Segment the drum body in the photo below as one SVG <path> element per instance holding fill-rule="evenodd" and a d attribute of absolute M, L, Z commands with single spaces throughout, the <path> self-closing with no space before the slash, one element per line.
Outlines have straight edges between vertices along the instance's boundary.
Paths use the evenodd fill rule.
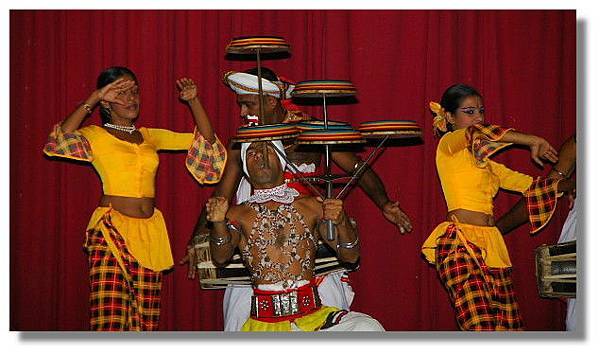
<path fill-rule="evenodd" d="M 576 240 L 571 242 L 561 243 L 554 245 L 542 245 L 536 249 L 536 273 L 539 293 L 541 297 L 547 297 L 554 298 L 563 297 L 576 298 L 577 275 L 576 260 Z"/>

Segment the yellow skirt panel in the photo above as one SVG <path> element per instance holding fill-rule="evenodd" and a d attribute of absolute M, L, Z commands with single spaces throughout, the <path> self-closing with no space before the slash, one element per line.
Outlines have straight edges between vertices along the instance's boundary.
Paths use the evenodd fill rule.
<path fill-rule="evenodd" d="M 462 234 L 466 240 L 474 244 L 481 249 L 483 258 L 487 266 L 494 268 L 506 268 L 512 266 L 506 246 L 502 235 L 496 227 L 479 226 L 462 223 L 452 222 L 446 221 L 438 225 L 432 232 L 422 246 L 422 252 L 426 258 L 430 263 L 435 264 L 435 250 L 437 246 L 437 240 L 444 235 L 449 225 L 454 224 L 458 227 L 458 233 Z"/>
<path fill-rule="evenodd" d="M 152 216 L 148 218 L 140 218 L 130 217 L 122 214 L 110 207 L 99 207 L 94 211 L 86 230 L 95 229 L 100 229 L 104 235 L 109 234 L 101 220 L 104 215 L 108 213 L 114 226 L 119 232 L 123 238 L 129 251 L 141 265 L 156 272 L 168 269 L 174 265 L 167 230 L 162 213 L 156 207 Z M 109 241 L 109 246 L 113 253 L 118 252 L 114 248 Z"/>

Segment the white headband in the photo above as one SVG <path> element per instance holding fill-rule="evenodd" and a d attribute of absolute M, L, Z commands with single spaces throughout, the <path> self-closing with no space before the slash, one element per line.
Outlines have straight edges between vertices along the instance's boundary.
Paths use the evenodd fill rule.
<path fill-rule="evenodd" d="M 229 71 L 225 74 L 223 79 L 226 85 L 228 85 L 236 94 L 241 95 L 247 94 L 254 95 L 259 95 L 258 82 L 258 78 L 256 75 L 240 72 Z M 291 98 L 291 93 L 295 85 L 281 81 L 271 81 L 264 78 L 261 78 L 263 94 L 275 97 L 281 99 L 287 99 Z"/>
<path fill-rule="evenodd" d="M 241 157 L 243 170 L 246 175 L 249 176 L 247 165 L 247 159 L 246 154 L 249 147 L 251 143 L 242 143 L 241 148 Z M 279 140 L 273 140 L 272 143 L 277 147 L 279 151 L 285 154 L 284 144 Z M 277 155 L 281 164 L 282 170 L 284 172 L 287 164 L 286 161 L 276 149 Z"/>

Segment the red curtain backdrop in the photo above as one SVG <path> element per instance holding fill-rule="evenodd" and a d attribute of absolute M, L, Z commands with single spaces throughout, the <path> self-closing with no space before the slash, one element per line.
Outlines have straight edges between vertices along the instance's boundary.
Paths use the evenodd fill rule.
<path fill-rule="evenodd" d="M 388 148 L 374 165 L 392 199 L 397 199 L 413 221 L 414 231 L 402 237 L 359 189 L 354 189 L 346 201 L 348 211 L 358 220 L 362 239 L 361 269 L 350 276 L 356 295 L 352 309 L 373 315 L 389 330 L 456 330 L 452 306 L 435 272 L 420 255 L 420 246 L 433 228 L 445 217 L 446 208 L 433 160 L 437 143 L 432 134 L 428 101 L 438 101 L 445 88 L 458 81 L 478 87 L 485 98 L 488 121 L 546 137 L 557 149 L 576 130 L 576 11 L 237 11 L 10 11 L 10 113 L 10 209 L 10 326 L 12 330 L 86 330 L 88 326 L 88 298 L 87 263 L 82 247 L 85 226 L 101 195 L 100 181 L 90 165 L 45 158 L 41 150 L 53 124 L 64 118 L 93 91 L 98 73 L 110 65 L 128 65 L 139 77 L 142 97 L 139 125 L 183 131 L 192 131 L 194 122 L 187 108 L 177 100 L 176 79 L 188 75 L 199 83 L 199 94 L 221 139 L 227 141 L 240 122 L 233 94 L 220 82 L 224 72 L 254 67 L 253 61 L 235 61 L 225 58 L 225 47 L 233 37 L 247 35 L 272 35 L 284 37 L 292 46 L 292 55 L 284 60 L 266 60 L 264 64 L 291 80 L 328 79 L 351 80 L 358 89 L 356 104 L 329 106 L 328 117 L 357 125 L 366 120 L 405 119 L 418 121 L 424 132 L 422 144 Z M 505 237 L 514 267 L 514 282 L 527 330 L 563 330 L 564 307 L 560 301 L 537 296 L 533 251 L 539 244 L 555 244 L 567 212 L 566 200 L 561 202 L 557 214 L 545 230 L 532 238 L 525 226 Z M 184 168 L 184 154 L 162 154 L 157 179 L 157 206 L 164 212 L 175 260 L 181 259 L 198 214 L 214 188 L 197 184 Z M 187 280 L 185 267 L 177 266 L 165 276 L 160 330 L 222 330 L 222 291 L 201 290 L 197 281 Z M 535 168 L 526 149 L 514 148 L 497 156 L 497 160 L 530 175 L 546 174 L 549 168 Z M 501 192 L 494 211 L 498 216 L 516 202 L 518 196 Z M 307 112 L 322 117 L 321 107 L 306 107 Z M 85 124 L 100 124 L 97 111 Z"/>

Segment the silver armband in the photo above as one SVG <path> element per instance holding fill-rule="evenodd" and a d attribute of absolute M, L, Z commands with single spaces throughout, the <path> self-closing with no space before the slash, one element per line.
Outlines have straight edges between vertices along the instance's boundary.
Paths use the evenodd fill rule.
<path fill-rule="evenodd" d="M 359 240 L 358 235 L 355 240 L 352 242 L 339 242 L 337 245 L 338 248 L 351 249 L 355 247 L 358 244 Z"/>

